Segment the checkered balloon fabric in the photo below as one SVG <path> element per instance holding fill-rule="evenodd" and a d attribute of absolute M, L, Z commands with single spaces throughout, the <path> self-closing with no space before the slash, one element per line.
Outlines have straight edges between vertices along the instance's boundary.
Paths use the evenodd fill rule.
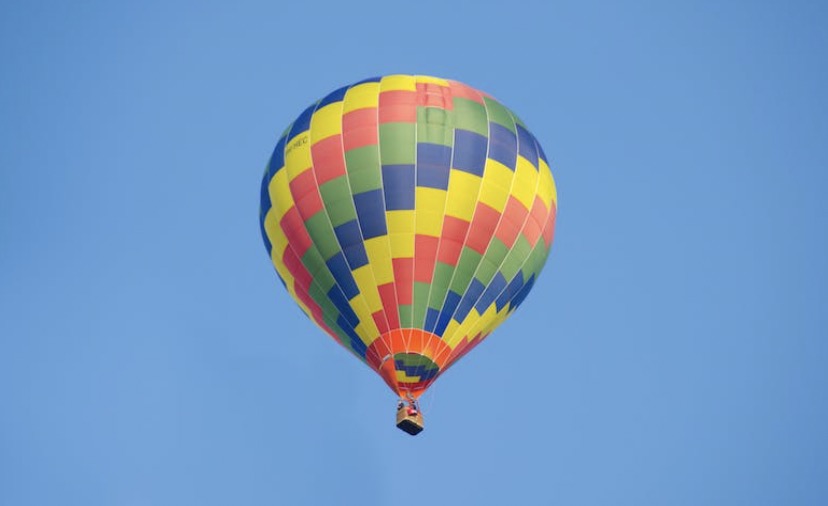
<path fill-rule="evenodd" d="M 553 238 L 557 204 L 556 189 L 548 162 L 537 140 L 516 115 L 490 96 L 459 82 L 426 76 L 392 75 L 365 80 L 336 90 L 304 110 L 279 139 L 262 181 L 260 220 L 264 243 L 281 280 L 302 310 L 330 336 L 379 373 L 396 394 L 419 396 L 443 371 L 484 339 L 521 304 L 535 283 L 547 257 Z"/>

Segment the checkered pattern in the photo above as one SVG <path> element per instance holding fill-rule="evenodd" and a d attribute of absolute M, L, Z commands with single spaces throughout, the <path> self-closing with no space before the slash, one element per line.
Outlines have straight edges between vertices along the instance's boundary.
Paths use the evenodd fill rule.
<path fill-rule="evenodd" d="M 280 279 L 305 313 L 331 336 L 378 372 L 396 393 L 419 395 L 449 366 L 469 351 L 520 305 L 536 281 L 552 244 L 557 204 L 555 184 L 547 160 L 536 139 L 512 112 L 489 96 L 459 82 L 424 76 L 393 75 L 365 80 L 335 91 L 305 110 L 279 139 L 263 178 L 260 218 L 264 241 Z"/>

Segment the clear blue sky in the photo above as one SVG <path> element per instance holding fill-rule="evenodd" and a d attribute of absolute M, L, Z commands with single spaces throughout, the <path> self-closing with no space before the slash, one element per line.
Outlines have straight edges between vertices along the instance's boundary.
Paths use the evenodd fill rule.
<path fill-rule="evenodd" d="M 828 505 L 828 115 L 828 8 L 824 2 L 644 2 L 544 1 L 426 2 L 7 2 L 0 9 L 0 505 L 384 505 L 400 499 L 435 505 Z M 450 77 L 490 92 L 520 115 L 544 145 L 559 186 L 558 230 L 549 263 L 529 299 L 490 339 L 439 380 L 424 400 L 427 431 L 413 439 L 393 427 L 394 397 L 377 375 L 345 353 L 301 315 L 279 283 L 261 242 L 257 222 L 260 177 L 279 133 L 307 104 L 339 86 L 370 76 L 398 72 Z"/>

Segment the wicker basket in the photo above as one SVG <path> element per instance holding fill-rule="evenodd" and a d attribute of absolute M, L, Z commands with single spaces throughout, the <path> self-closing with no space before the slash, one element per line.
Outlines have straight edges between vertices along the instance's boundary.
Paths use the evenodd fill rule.
<path fill-rule="evenodd" d="M 424 426 L 423 416 L 419 410 L 412 410 L 407 406 L 397 410 L 397 422 L 396 424 L 398 428 L 411 435 L 416 435 L 423 430 Z"/>

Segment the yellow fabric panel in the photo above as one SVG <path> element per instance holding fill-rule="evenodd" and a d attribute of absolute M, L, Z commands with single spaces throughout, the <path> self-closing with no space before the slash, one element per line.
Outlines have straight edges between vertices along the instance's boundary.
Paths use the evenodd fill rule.
<path fill-rule="evenodd" d="M 529 210 L 531 210 L 537 192 L 538 172 L 530 162 L 521 156 L 518 156 L 515 174 L 515 179 L 512 188 L 511 194 Z"/>
<path fill-rule="evenodd" d="M 501 163 L 491 159 L 487 159 L 479 200 L 497 211 L 502 213 L 505 207 L 509 194 L 515 172 L 511 170 Z"/>
<path fill-rule="evenodd" d="M 416 91 L 416 80 L 414 76 L 406 75 L 390 75 L 388 76 L 382 77 L 380 84 L 381 91 L 390 91 L 394 90 L 411 91 Z"/>
<path fill-rule="evenodd" d="M 416 78 L 416 82 L 426 84 L 436 84 L 442 86 L 450 86 L 447 80 L 440 78 L 429 76 L 417 75 Z"/>
<path fill-rule="evenodd" d="M 450 346 L 455 347 L 463 337 L 467 337 L 472 338 L 477 334 L 490 322 L 494 321 L 497 317 L 497 312 L 496 305 L 492 303 L 483 314 L 479 314 L 474 308 L 467 318 L 470 322 L 470 326 L 463 326 L 462 331 L 450 336 L 447 342 Z"/>
<path fill-rule="evenodd" d="M 399 383 L 415 383 L 420 381 L 420 376 L 408 376 L 405 372 L 400 370 L 396 370 L 396 378 Z"/>
<path fill-rule="evenodd" d="M 284 160 L 283 163 L 280 167 L 272 167 L 272 159 L 268 164 L 267 168 L 266 170 L 270 173 L 277 174 L 283 170 L 284 166 Z M 270 181 L 267 182 L 270 183 Z"/>
<path fill-rule="evenodd" d="M 368 320 L 362 320 L 354 330 L 366 346 L 370 346 L 380 336 L 372 317 Z"/>
<path fill-rule="evenodd" d="M 443 333 L 443 336 L 447 337 L 454 335 L 457 331 L 462 325 L 452 318 Z M 453 350 L 454 346 L 449 343 L 449 345 Z"/>
<path fill-rule="evenodd" d="M 378 107 L 379 93 L 379 83 L 375 82 L 369 82 L 350 87 L 345 94 L 342 113 L 345 114 L 352 111 L 365 108 L 374 108 Z"/>
<path fill-rule="evenodd" d="M 492 304 L 481 316 L 474 308 L 467 318 L 470 322 L 470 326 L 463 325 L 459 332 L 457 332 L 446 340 L 446 343 L 454 349 L 464 337 L 472 338 L 477 334 L 490 322 L 494 321 L 497 317 L 497 312 L 496 305 Z M 503 313 L 507 312 L 504 306 Z"/>
<path fill-rule="evenodd" d="M 414 210 L 386 211 L 386 220 L 392 258 L 412 258 L 414 255 Z"/>
<path fill-rule="evenodd" d="M 369 344 L 379 333 L 364 297 L 361 293 L 350 300 L 350 305 L 360 322 L 354 330 L 360 337 L 364 343 Z"/>
<path fill-rule="evenodd" d="M 386 217 L 387 229 L 389 234 L 402 234 L 404 233 L 413 234 L 415 230 L 414 220 L 415 218 L 415 210 L 396 210 L 392 211 L 386 211 Z"/>
<path fill-rule="evenodd" d="M 416 217 L 415 222 L 416 230 L 416 234 L 426 235 L 436 237 L 441 235 L 443 219 L 443 211 L 445 207 L 447 192 L 443 190 L 426 187 L 417 187 L 415 199 L 416 205 Z"/>
<path fill-rule="evenodd" d="M 304 170 L 311 167 L 312 163 L 309 139 L 309 133 L 306 132 L 297 136 L 286 151 L 285 158 L 285 166 L 291 180 Z"/>
<path fill-rule="evenodd" d="M 476 204 L 481 181 L 481 178 L 473 174 L 458 170 L 451 170 L 449 182 L 446 209 L 445 214 L 467 221 L 471 221 Z"/>
<path fill-rule="evenodd" d="M 389 237 L 391 248 L 391 258 L 413 258 L 415 249 L 415 237 L 412 233 L 400 234 L 389 233 Z"/>
<path fill-rule="evenodd" d="M 464 336 L 469 336 L 473 329 L 479 324 L 481 316 L 478 312 L 476 308 L 473 307 L 462 323 L 456 325 L 452 332 L 448 334 L 448 327 L 446 332 L 444 332 L 444 341 L 453 349 Z"/>
<path fill-rule="evenodd" d="M 370 263 L 353 271 L 351 271 L 359 290 L 364 297 L 371 314 L 382 309 L 382 305 L 379 293 L 376 287 L 376 283 Z"/>
<path fill-rule="evenodd" d="M 272 204 L 271 212 L 275 212 L 276 221 L 279 222 L 287 211 L 295 205 L 293 199 L 288 182 L 288 173 L 285 168 L 277 173 L 270 181 L 268 185 L 268 189 Z"/>
<path fill-rule="evenodd" d="M 442 232 L 442 225 L 444 216 L 441 211 L 430 211 L 422 210 L 417 213 L 416 222 L 416 234 L 434 237 L 440 237 Z"/>
<path fill-rule="evenodd" d="M 388 236 L 381 236 L 365 240 L 364 243 L 369 263 L 372 269 L 378 286 L 393 282 L 394 278 L 391 257 L 391 252 Z"/>
<path fill-rule="evenodd" d="M 264 226 L 267 235 L 272 245 L 272 250 L 274 255 L 278 254 L 279 261 L 281 264 L 281 257 L 288 243 L 288 241 L 280 225 L 276 214 L 272 207 L 265 217 Z"/>
<path fill-rule="evenodd" d="M 416 189 L 416 207 L 419 209 L 426 209 L 441 213 L 444 206 L 447 194 L 446 190 L 427 187 L 418 187 Z"/>
<path fill-rule="evenodd" d="M 550 206 L 550 202 L 554 202 L 555 206 L 557 205 L 557 198 L 556 185 L 552 174 L 545 162 L 541 159 L 539 159 L 541 181 L 539 185 L 538 193 L 541 197 L 543 203 L 549 208 Z"/>
<path fill-rule="evenodd" d="M 475 333 L 482 331 L 483 334 L 489 334 L 507 319 L 511 312 L 508 305 L 504 306 L 498 313 L 496 310 L 496 305 L 492 305 L 486 313 L 492 312 L 493 314 L 491 318 L 482 319 L 481 324 L 474 329 Z"/>
<path fill-rule="evenodd" d="M 312 116 L 310 130 L 311 134 L 310 138 L 313 143 L 317 142 L 333 135 L 342 133 L 342 119 L 343 102 L 334 102 L 316 111 Z"/>

